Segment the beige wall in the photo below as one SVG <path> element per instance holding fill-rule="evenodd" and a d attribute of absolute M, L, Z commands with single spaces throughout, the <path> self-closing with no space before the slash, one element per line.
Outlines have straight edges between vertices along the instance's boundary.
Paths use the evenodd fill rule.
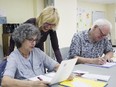
<path fill-rule="evenodd" d="M 107 14 L 106 12 L 107 16 L 107 18 L 110 22 L 111 21 L 113 27 L 111 31 L 111 36 L 112 42 L 115 46 L 116 44 L 116 34 L 115 36 L 116 32 L 116 24 L 115 26 L 116 22 L 115 23 L 116 15 L 116 4 L 111 4 L 107 5 L 106 9 L 107 7 Z"/>
<path fill-rule="evenodd" d="M 77 0 L 55 0 L 55 6 L 58 10 L 60 17 L 60 21 L 57 31 L 59 42 L 59 44 L 60 48 L 65 47 L 71 46 L 70 45 L 73 34 L 76 32 L 76 12 L 77 4 Z"/>
<path fill-rule="evenodd" d="M 106 11 L 106 6 L 102 4 L 93 3 L 81 1 L 82 0 L 77 0 L 77 7 L 80 8 L 88 9 L 92 11 Z"/>
<path fill-rule="evenodd" d="M 0 0 L 0 7 L 3 11 L 4 10 L 5 13 L 7 18 L 7 22 L 10 23 L 21 23 L 26 20 L 28 20 L 26 19 L 34 16 L 33 9 L 33 0 Z"/>

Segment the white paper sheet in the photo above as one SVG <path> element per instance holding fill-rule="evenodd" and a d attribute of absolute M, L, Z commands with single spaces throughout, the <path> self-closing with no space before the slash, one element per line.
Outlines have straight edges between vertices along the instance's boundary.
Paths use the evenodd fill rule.
<path fill-rule="evenodd" d="M 88 73 L 83 75 L 82 76 L 82 77 L 90 79 L 98 80 L 99 81 L 103 81 L 107 82 L 110 78 L 110 76 L 105 75 L 93 74 Z"/>
<path fill-rule="evenodd" d="M 107 62 L 107 63 L 102 65 L 92 64 L 86 64 L 89 65 L 98 67 L 109 68 L 116 65 L 116 62 Z"/>

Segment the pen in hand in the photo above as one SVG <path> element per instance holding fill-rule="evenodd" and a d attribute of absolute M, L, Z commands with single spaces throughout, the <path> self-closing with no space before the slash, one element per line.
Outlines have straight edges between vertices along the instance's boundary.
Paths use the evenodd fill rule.
<path fill-rule="evenodd" d="M 43 80 L 39 77 L 36 77 L 41 81 Z"/>

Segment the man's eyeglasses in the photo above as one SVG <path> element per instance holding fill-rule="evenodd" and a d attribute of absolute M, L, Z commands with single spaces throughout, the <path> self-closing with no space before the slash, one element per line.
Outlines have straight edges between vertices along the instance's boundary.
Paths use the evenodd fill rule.
<path fill-rule="evenodd" d="M 100 35 L 103 37 L 108 36 L 102 32 L 100 28 L 98 28 L 100 32 Z"/>

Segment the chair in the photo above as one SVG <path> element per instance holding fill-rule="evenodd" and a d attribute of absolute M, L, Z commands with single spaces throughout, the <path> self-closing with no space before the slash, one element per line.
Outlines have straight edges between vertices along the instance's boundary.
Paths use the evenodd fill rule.
<path fill-rule="evenodd" d="M 63 59 L 64 60 L 68 59 L 68 57 L 69 47 L 64 47 L 60 49 L 61 54 Z"/>

